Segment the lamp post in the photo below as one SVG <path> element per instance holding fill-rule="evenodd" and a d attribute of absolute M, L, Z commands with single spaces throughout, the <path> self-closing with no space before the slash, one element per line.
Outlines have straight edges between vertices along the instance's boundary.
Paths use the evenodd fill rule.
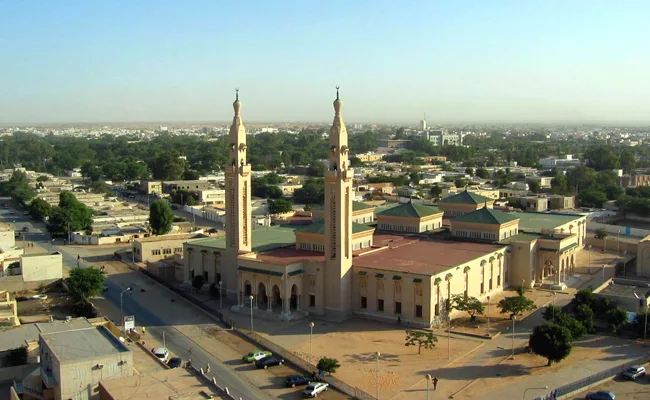
<path fill-rule="evenodd" d="M 491 297 L 489 296 L 487 296 L 487 331 L 488 329 L 487 335 L 490 336 L 490 301 Z"/>
<path fill-rule="evenodd" d="M 617 255 L 621 254 L 620 253 L 620 230 L 618 230 L 617 233 Z"/>
<path fill-rule="evenodd" d="M 251 295 L 249 297 L 250 303 L 251 321 L 251 333 L 254 335 L 253 315 L 253 301 L 254 297 L 255 296 Z"/>
<path fill-rule="evenodd" d="M 379 398 L 379 359 L 381 354 L 382 353 L 378 352 L 376 354 L 376 399 L 378 400 Z"/>
<path fill-rule="evenodd" d="M 589 266 L 591 266 L 591 253 L 592 245 L 588 245 L 589 259 Z"/>
<path fill-rule="evenodd" d="M 121 318 L 120 323 L 122 327 L 123 328 L 124 328 L 124 324 L 123 305 L 123 294 L 128 291 L 132 292 L 132 288 L 130 286 L 125 289 L 126 290 L 121 291 L 120 296 L 120 312 Z"/>
<path fill-rule="evenodd" d="M 452 359 L 451 358 L 450 355 L 450 342 L 451 324 L 451 319 L 449 316 L 448 323 L 448 360 Z"/>
<path fill-rule="evenodd" d="M 522 400 L 525 400 L 526 392 L 529 390 L 543 390 L 548 389 L 548 386 L 545 386 L 541 387 L 535 387 L 527 388 L 524 392 L 522 396 Z"/>
<path fill-rule="evenodd" d="M 223 307 L 223 300 L 222 287 L 223 281 L 219 281 L 218 283 L 219 285 L 219 289 L 220 305 L 220 309 L 224 308 Z"/>
<path fill-rule="evenodd" d="M 526 281 L 525 279 L 522 279 L 522 284 L 521 291 L 522 297 L 524 294 L 524 288 Z"/>
<path fill-rule="evenodd" d="M 313 359 L 312 344 L 312 339 L 314 323 L 312 322 L 309 323 L 310 331 L 310 363 Z"/>
<path fill-rule="evenodd" d="M 556 293 L 554 290 L 552 293 L 552 320 L 554 324 L 554 310 L 555 306 L 554 305 Z"/>
<path fill-rule="evenodd" d="M 429 382 L 430 382 L 432 378 L 430 374 L 427 374 L 426 377 L 427 387 L 426 392 L 426 396 L 427 400 L 429 400 Z"/>
<path fill-rule="evenodd" d="M 514 354 L 514 347 L 515 329 L 515 325 L 516 315 L 513 315 L 512 318 L 512 324 L 513 322 L 512 331 L 512 352 L 511 359 L 513 360 L 515 359 Z"/>
<path fill-rule="evenodd" d="M 644 329 L 644 342 L 647 338 L 647 332 L 648 312 L 648 308 L 647 303 L 645 303 L 643 308 L 645 309 L 644 312 L 645 316 Z M 644 299 L 639 296 L 638 296 L 636 292 L 634 292 L 634 296 L 641 302 L 645 302 Z"/>
<path fill-rule="evenodd" d="M 605 281 L 605 269 L 606 265 L 604 264 L 603 263 L 602 270 L 602 278 L 604 284 Z"/>

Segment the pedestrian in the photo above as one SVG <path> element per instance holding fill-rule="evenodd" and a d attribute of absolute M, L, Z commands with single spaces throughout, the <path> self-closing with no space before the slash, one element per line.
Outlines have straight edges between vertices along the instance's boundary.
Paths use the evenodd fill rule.
<path fill-rule="evenodd" d="M 142 336 L 144 337 L 146 333 L 146 329 L 143 325 L 142 330 Z"/>
<path fill-rule="evenodd" d="M 438 379 L 437 377 L 434 377 L 432 381 L 433 382 L 434 392 L 437 389 Z"/>
<path fill-rule="evenodd" d="M 401 316 L 398 315 L 397 320 L 397 325 L 401 325 Z"/>

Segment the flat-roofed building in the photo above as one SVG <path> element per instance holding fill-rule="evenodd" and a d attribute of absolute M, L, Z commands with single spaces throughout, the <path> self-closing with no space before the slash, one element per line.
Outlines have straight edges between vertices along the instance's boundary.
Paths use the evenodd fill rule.
<path fill-rule="evenodd" d="M 505 239 L 518 233 L 518 227 L 519 219 L 516 213 L 507 213 L 485 207 L 473 212 L 456 217 L 452 220 L 451 227 L 452 236 L 480 240 L 497 241 Z"/>
<path fill-rule="evenodd" d="M 231 399 L 232 397 L 224 395 L 221 391 L 210 379 L 193 369 L 175 368 L 142 375 L 135 375 L 119 379 L 109 380 L 103 380 L 99 382 L 99 400 L 139 400 L 166 399 L 189 400 L 222 399 Z"/>
<path fill-rule="evenodd" d="M 177 256 L 183 257 L 183 243 L 188 240 L 197 239 L 205 237 L 204 235 L 200 235 L 187 233 L 181 234 L 173 234 L 161 235 L 137 239 L 133 240 L 133 247 L 135 251 L 135 260 L 138 262 L 153 262 Z"/>
<path fill-rule="evenodd" d="M 190 191 L 196 191 L 209 189 L 211 187 L 211 183 L 209 181 L 197 180 L 181 180 L 177 181 L 163 181 L 162 186 L 163 192 L 169 194 L 175 191 L 183 190 Z"/>
<path fill-rule="evenodd" d="M 160 181 L 150 181 L 144 180 L 140 182 L 140 191 L 145 194 L 161 194 L 163 193 L 162 188 L 162 182 Z"/>

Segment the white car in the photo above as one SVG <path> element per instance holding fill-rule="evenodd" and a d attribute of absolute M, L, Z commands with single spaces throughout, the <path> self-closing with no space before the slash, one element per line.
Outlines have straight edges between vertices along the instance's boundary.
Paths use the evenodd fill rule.
<path fill-rule="evenodd" d="M 321 393 L 328 390 L 329 385 L 328 383 L 320 382 L 310 382 L 306 388 L 302 391 L 303 396 L 306 397 L 316 397 Z"/>
<path fill-rule="evenodd" d="M 164 363 L 168 361 L 170 354 L 169 356 L 169 351 L 165 348 L 158 348 L 153 351 L 153 353 L 158 359 Z"/>
<path fill-rule="evenodd" d="M 49 297 L 46 295 L 42 294 L 32 295 L 32 299 L 41 300 L 45 300 Z"/>

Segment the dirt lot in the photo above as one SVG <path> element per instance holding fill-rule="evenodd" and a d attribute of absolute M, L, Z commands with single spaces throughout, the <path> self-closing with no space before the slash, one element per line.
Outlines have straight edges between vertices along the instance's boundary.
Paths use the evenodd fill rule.
<path fill-rule="evenodd" d="M 405 329 L 396 329 L 392 326 L 353 319 L 336 326 L 335 331 L 320 335 L 313 340 L 313 360 L 324 356 L 336 358 L 342 366 L 335 375 L 349 384 L 372 394 L 376 391 L 377 358 L 376 353 L 380 351 L 379 366 L 379 380 L 382 397 L 389 398 L 404 390 L 408 389 L 422 379 L 425 374 L 450 363 L 448 356 L 447 336 L 439 337 L 436 347 L 432 350 L 423 349 L 419 356 L 417 347 L 405 347 Z M 452 338 L 450 344 L 451 360 L 455 360 L 479 347 L 482 343 L 478 340 Z M 305 359 L 309 359 L 309 341 L 290 349 Z"/>
<path fill-rule="evenodd" d="M 15 294 L 19 300 L 17 304 L 18 308 L 18 313 L 21 323 L 46 322 L 50 320 L 50 315 L 53 319 L 62 320 L 69 316 L 75 316 L 72 310 L 72 299 L 60 288 L 53 286 L 46 290 L 38 291 L 23 291 Z M 47 299 L 43 300 L 37 299 L 31 299 L 34 294 L 42 294 L 47 295 Z"/>

